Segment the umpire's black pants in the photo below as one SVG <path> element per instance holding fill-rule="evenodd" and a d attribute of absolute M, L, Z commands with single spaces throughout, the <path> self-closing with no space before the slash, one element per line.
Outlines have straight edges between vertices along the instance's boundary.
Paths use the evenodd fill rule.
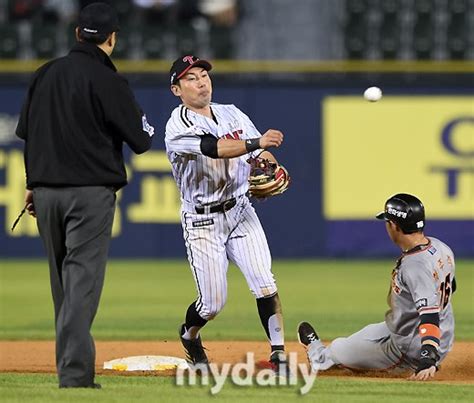
<path fill-rule="evenodd" d="M 98 306 L 103 285 L 107 258 L 115 207 L 115 192 L 112 188 L 99 186 L 85 187 L 39 187 L 34 189 L 33 197 L 39 231 L 47 252 L 50 270 L 50 279 L 55 311 L 56 339 L 56 362 L 60 386 L 69 386 L 73 387 L 90 386 L 94 383 L 95 369 L 95 347 L 90 331 Z"/>

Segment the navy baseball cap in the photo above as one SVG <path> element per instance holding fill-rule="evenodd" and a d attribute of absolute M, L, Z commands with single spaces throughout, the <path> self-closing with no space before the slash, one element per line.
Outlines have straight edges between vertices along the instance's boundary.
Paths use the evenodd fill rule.
<path fill-rule="evenodd" d="M 177 83 L 179 79 L 183 77 L 191 67 L 201 67 L 208 71 L 212 69 L 211 63 L 207 61 L 192 55 L 186 55 L 180 57 L 174 61 L 171 67 L 170 72 L 170 81 L 172 85 Z"/>
<path fill-rule="evenodd" d="M 119 31 L 119 22 L 117 13 L 113 7 L 106 3 L 96 2 L 97 3 L 92 3 L 82 9 L 80 12 L 78 20 L 78 26 L 81 31 L 93 35 L 108 34 Z"/>
<path fill-rule="evenodd" d="M 412 195 L 404 193 L 399 193 L 389 198 L 386 202 L 384 211 L 383 211 L 376 215 L 376 218 L 387 221 L 391 221 L 395 223 L 401 228 L 404 233 L 412 233 L 422 231 L 425 226 L 425 211 L 422 202 L 416 197 Z"/>

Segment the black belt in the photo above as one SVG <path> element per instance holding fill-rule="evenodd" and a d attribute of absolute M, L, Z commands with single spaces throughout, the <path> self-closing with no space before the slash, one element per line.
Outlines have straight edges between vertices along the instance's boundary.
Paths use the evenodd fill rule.
<path fill-rule="evenodd" d="M 227 200 L 220 204 L 212 206 L 202 207 L 195 207 L 195 209 L 196 213 L 201 214 L 210 213 L 225 212 L 231 209 L 235 206 L 237 202 L 235 198 L 230 198 L 232 199 Z"/>

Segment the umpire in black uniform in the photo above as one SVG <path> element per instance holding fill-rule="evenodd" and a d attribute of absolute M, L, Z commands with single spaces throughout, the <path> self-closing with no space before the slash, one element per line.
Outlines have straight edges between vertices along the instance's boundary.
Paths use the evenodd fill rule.
<path fill-rule="evenodd" d="M 46 249 L 49 261 L 51 286 L 55 310 L 56 338 L 56 361 L 60 387 L 82 387 L 101 388 L 95 381 L 95 347 L 90 331 L 98 306 L 103 284 L 116 200 L 115 192 L 127 183 L 122 151 L 124 141 L 137 155 L 150 149 L 153 131 L 135 100 L 126 80 L 120 76 L 110 58 L 116 42 L 116 33 L 119 29 L 117 13 L 106 3 L 92 3 L 81 11 L 76 32 L 77 42 L 68 55 L 45 64 L 33 76 L 15 133 L 25 141 L 25 161 L 27 181 L 26 202 L 28 212 L 37 218 L 38 228 Z"/>

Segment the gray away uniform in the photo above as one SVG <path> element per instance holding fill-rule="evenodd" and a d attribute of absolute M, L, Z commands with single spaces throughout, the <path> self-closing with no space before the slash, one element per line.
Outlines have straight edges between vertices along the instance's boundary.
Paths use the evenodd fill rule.
<path fill-rule="evenodd" d="M 319 340 L 310 344 L 307 353 L 313 370 L 325 370 L 335 365 L 356 369 L 366 369 L 383 370 L 399 368 L 406 369 L 416 369 L 421 349 L 421 338 L 419 334 L 420 315 L 438 313 L 441 333 L 439 353 L 441 362 L 452 347 L 454 336 L 454 318 L 450 298 L 454 288 L 455 265 L 453 253 L 449 247 L 438 239 L 429 237 L 430 243 L 402 254 L 393 270 L 388 300 L 390 308 L 386 314 L 384 322 L 369 325 L 348 337 L 336 338 L 327 348 Z"/>

